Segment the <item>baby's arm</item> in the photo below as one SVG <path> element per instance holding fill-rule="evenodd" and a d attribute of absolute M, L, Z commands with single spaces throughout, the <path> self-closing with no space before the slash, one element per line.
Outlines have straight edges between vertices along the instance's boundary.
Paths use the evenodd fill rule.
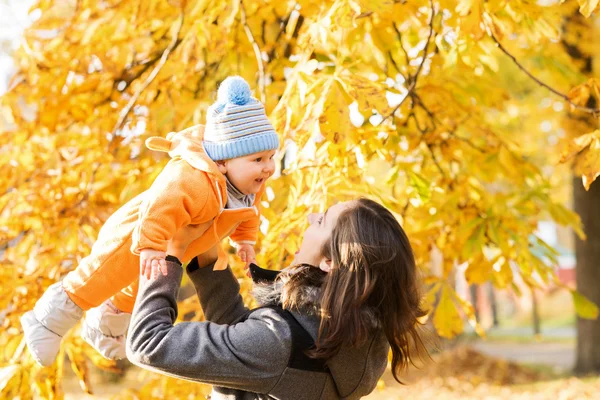
<path fill-rule="evenodd" d="M 255 217 L 241 223 L 230 237 L 232 241 L 236 244 L 237 249 L 237 253 L 241 260 L 246 263 L 245 268 L 247 269 L 250 263 L 255 262 L 255 253 L 254 246 L 256 243 L 260 221 L 260 212 Z"/>
<path fill-rule="evenodd" d="M 230 237 L 231 240 L 236 244 L 238 256 L 240 256 L 241 260 L 246 263 L 245 269 L 247 269 L 250 263 L 255 261 L 255 254 L 254 245 L 256 244 L 260 222 L 260 209 L 259 205 L 260 199 L 265 190 L 264 185 L 257 194 L 256 209 L 256 215 L 250 219 L 243 222 L 239 225 Z"/>
<path fill-rule="evenodd" d="M 164 263 L 168 243 L 179 229 L 190 224 L 193 218 L 201 217 L 200 214 L 211 213 L 207 206 L 209 194 L 213 192 L 208 179 L 201 171 L 197 171 L 183 160 L 172 160 L 158 176 L 146 194 L 145 199 L 140 206 L 138 225 L 136 227 L 133 234 L 131 251 L 135 254 L 139 254 L 141 271 L 145 276 L 150 277 L 152 266 L 158 271 L 159 266 L 162 271 L 166 271 L 166 263 Z M 212 219 L 208 215 L 206 219 Z"/>
<path fill-rule="evenodd" d="M 246 263 L 245 268 L 246 269 L 249 267 L 250 263 L 256 263 L 255 252 L 253 245 L 249 244 L 238 244 L 237 247 L 237 253 L 241 260 L 242 261 Z"/>

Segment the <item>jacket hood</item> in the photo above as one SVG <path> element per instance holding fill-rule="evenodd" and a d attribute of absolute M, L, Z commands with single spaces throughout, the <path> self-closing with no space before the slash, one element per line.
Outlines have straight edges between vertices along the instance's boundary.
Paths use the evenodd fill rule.
<path fill-rule="evenodd" d="M 359 398 L 371 392 L 377 384 L 387 365 L 389 346 L 384 334 L 378 327 L 378 322 L 372 309 L 363 310 L 372 322 L 373 326 L 372 340 L 358 347 L 345 347 L 338 354 L 327 361 L 327 366 L 336 386 L 338 392 L 342 398 Z M 258 303 L 262 305 L 280 305 L 286 280 L 289 279 L 289 275 L 296 273 L 302 268 L 314 268 L 309 266 L 296 267 L 289 267 L 281 271 L 278 275 L 253 265 L 250 270 L 254 283 L 253 294 Z M 307 285 L 302 287 L 297 297 L 298 301 L 298 310 L 290 310 L 299 322 L 312 336 L 316 340 L 321 319 L 320 315 L 321 287 Z"/>
<path fill-rule="evenodd" d="M 204 125 L 196 125 L 177 132 L 170 132 L 166 138 L 156 136 L 148 138 L 145 143 L 149 149 L 157 151 L 167 152 L 171 158 L 180 158 L 185 160 L 194 168 L 205 172 L 215 177 L 224 185 L 226 181 L 225 176 L 220 172 L 216 164 L 207 154 L 203 146 L 204 129 Z"/>

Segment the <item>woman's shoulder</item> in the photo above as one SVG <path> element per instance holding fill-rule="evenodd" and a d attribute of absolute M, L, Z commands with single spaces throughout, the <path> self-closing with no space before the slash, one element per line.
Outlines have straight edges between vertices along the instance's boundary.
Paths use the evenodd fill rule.
<path fill-rule="evenodd" d="M 358 347 L 346 346 L 341 349 L 339 353 L 328 361 L 328 366 L 338 391 L 343 398 L 349 397 L 354 398 L 359 398 L 372 392 L 375 388 L 379 379 L 383 375 L 388 363 L 389 344 L 384 333 L 381 329 L 376 329 L 371 337 L 364 343 Z"/>
<path fill-rule="evenodd" d="M 320 372 L 321 364 L 308 361 L 303 363 L 302 360 L 294 365 L 287 364 L 289 368 L 301 369 L 309 364 L 309 376 L 315 385 L 322 373 L 331 378 L 325 389 L 326 392 L 328 386 L 331 391 L 331 398 L 335 398 L 339 395 L 343 398 L 359 398 L 373 391 L 386 368 L 388 361 L 389 344 L 382 330 L 375 327 L 373 333 L 367 341 L 359 346 L 343 346 L 339 353 L 324 362 L 323 368 Z M 281 340 L 286 340 L 290 363 L 294 354 L 300 354 L 309 348 L 301 348 L 295 349 L 299 343 L 306 343 L 299 337 L 298 326 L 314 339 L 309 343 L 310 348 L 317 338 L 320 322 L 320 318 L 312 313 L 300 311 L 287 312 L 276 307 L 262 307 L 250 311 L 247 317 L 263 321 L 270 321 L 271 329 L 277 330 L 281 336 Z M 290 316 L 297 324 L 290 324 Z M 287 387 L 286 382 L 280 383 Z"/>

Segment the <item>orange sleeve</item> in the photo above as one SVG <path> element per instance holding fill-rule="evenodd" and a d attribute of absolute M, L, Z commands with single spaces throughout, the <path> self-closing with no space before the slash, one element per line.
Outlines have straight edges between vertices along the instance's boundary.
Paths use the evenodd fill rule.
<path fill-rule="evenodd" d="M 176 159 L 170 161 L 158 176 L 145 194 L 145 198 L 140 207 L 137 225 L 133 233 L 131 251 L 137 255 L 144 249 L 166 251 L 168 242 L 175 234 L 178 229 L 190 224 L 193 219 L 196 223 L 210 221 L 219 213 L 210 179 L 205 173 L 195 169 L 182 159 Z"/>
<path fill-rule="evenodd" d="M 253 245 L 256 244 L 260 222 L 260 209 L 257 204 L 257 215 L 248 220 L 241 223 L 236 229 L 230 237 L 232 241 L 238 244 L 249 244 Z"/>

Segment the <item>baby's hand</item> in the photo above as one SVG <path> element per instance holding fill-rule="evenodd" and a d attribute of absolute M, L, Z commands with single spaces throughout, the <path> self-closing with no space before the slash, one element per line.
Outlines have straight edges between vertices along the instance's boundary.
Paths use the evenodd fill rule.
<path fill-rule="evenodd" d="M 166 252 L 149 249 L 143 249 L 140 253 L 140 274 L 143 275 L 148 279 L 156 279 L 160 270 L 165 277 L 167 275 L 166 254 Z"/>
<path fill-rule="evenodd" d="M 237 251 L 238 255 L 242 261 L 246 263 L 245 268 L 246 269 L 248 269 L 250 263 L 252 263 L 256 261 L 255 257 L 255 253 L 253 245 L 247 244 L 239 244 L 238 247 Z"/>

